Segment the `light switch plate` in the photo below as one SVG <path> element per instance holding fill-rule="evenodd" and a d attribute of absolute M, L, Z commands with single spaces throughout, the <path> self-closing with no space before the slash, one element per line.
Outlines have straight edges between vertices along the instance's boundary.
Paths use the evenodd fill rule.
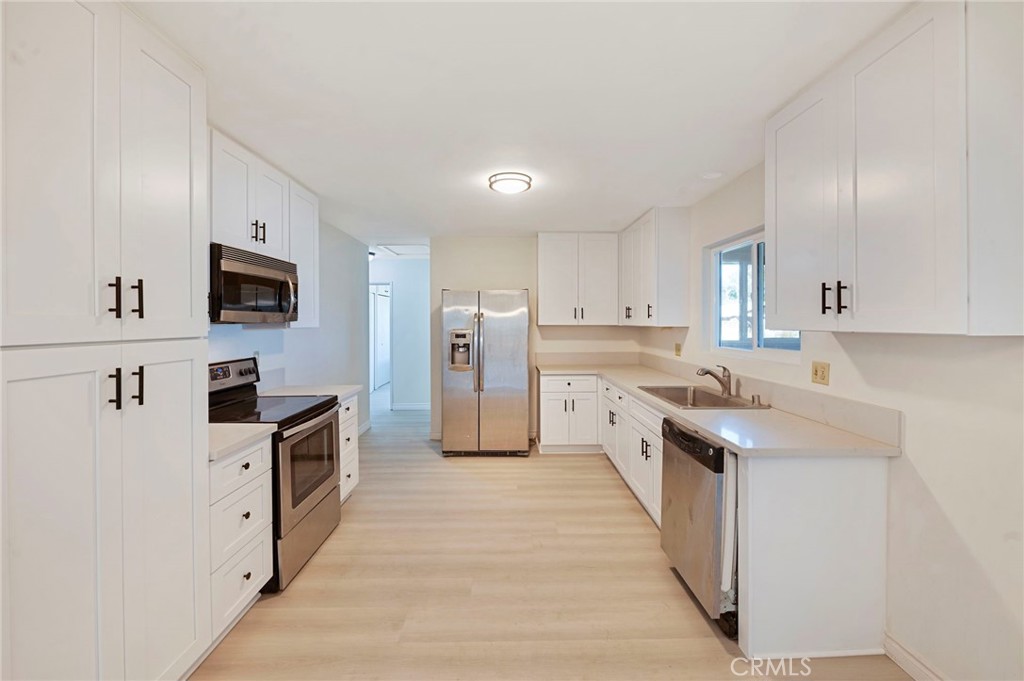
<path fill-rule="evenodd" d="M 681 356 L 681 352 L 682 344 L 680 343 L 675 343 L 674 346 L 674 353 L 676 357 L 680 357 Z"/>
<path fill-rule="evenodd" d="M 830 363 L 818 361 L 812 361 L 812 374 L 811 379 L 813 383 L 824 385 L 829 385 Z"/>

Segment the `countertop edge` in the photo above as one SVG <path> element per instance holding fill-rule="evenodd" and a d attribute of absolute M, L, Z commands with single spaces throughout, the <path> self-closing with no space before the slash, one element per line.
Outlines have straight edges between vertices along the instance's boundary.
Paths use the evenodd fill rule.
<path fill-rule="evenodd" d="M 229 423 L 231 424 L 211 423 L 209 427 L 209 451 L 208 458 L 210 462 L 214 462 L 255 443 L 271 437 L 277 429 L 275 424 Z M 234 437 L 229 436 L 224 442 L 214 443 L 215 431 L 220 431 L 225 434 L 233 432 L 239 434 Z"/>

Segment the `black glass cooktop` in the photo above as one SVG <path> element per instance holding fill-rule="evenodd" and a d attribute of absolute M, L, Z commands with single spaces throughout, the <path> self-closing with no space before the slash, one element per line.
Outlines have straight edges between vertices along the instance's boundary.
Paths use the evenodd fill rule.
<path fill-rule="evenodd" d="M 209 412 L 209 423 L 248 423 L 277 424 L 282 430 L 328 410 L 330 406 L 337 403 L 337 396 L 256 396 L 250 397 L 212 408 Z"/>

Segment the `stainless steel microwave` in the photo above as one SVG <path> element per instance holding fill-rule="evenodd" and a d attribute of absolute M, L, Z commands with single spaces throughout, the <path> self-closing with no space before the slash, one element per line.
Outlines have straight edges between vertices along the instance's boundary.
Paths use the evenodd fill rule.
<path fill-rule="evenodd" d="M 298 288 L 297 268 L 295 264 L 229 246 L 213 243 L 211 247 L 210 306 L 210 318 L 212 323 L 282 323 L 298 320 Z"/>

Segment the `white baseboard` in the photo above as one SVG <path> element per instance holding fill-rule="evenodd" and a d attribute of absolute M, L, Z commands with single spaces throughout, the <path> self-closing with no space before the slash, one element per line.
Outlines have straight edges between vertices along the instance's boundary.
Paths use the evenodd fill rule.
<path fill-rule="evenodd" d="M 430 410 L 430 403 L 395 403 L 390 407 L 394 411 Z"/>
<path fill-rule="evenodd" d="M 442 437 L 442 436 L 441 432 L 433 432 L 433 431 L 429 433 L 429 439 L 433 441 L 441 441 Z"/>
<path fill-rule="evenodd" d="M 543 454 L 603 454 L 605 450 L 599 445 L 548 445 L 538 444 L 537 449 L 538 453 Z"/>
<path fill-rule="evenodd" d="M 372 423 L 368 420 L 360 425 L 358 430 L 358 434 L 363 434 L 370 429 Z"/>
<path fill-rule="evenodd" d="M 942 681 L 943 677 L 926 663 L 915 653 L 911 651 L 894 639 L 887 633 L 884 640 L 883 646 L 886 653 L 892 660 L 916 681 Z"/>

